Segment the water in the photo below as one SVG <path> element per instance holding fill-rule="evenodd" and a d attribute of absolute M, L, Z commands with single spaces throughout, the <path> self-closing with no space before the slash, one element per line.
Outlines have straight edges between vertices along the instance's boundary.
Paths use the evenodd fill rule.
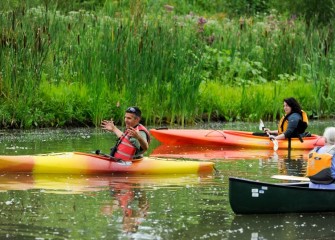
<path fill-rule="evenodd" d="M 263 180 L 269 182 L 279 182 L 269 177 L 275 174 L 303 175 L 306 164 L 306 151 L 293 151 L 289 160 L 285 151 L 237 149 L 225 149 L 214 147 L 207 148 L 194 146 L 194 148 L 176 148 L 175 153 L 179 150 L 190 153 L 189 157 L 216 162 L 217 173 L 202 175 L 189 174 L 185 175 L 153 176 L 130 176 L 124 175 L 106 176 L 58 175 L 0 174 L 0 239 L 253 239 L 331 239 L 335 237 L 333 223 L 335 214 L 296 214 L 241 216 L 235 215 L 230 208 L 228 196 L 228 177 L 232 176 Z M 116 140 L 112 134 L 93 129 L 72 129 L 58 130 L 43 129 L 27 131 L 0 131 L 0 155 L 15 155 L 73 151 L 91 152 L 99 149 L 106 153 Z M 216 124 L 197 126 L 197 128 L 224 128 L 256 131 L 258 127 L 247 123 L 220 125 Z M 330 126 L 332 122 L 313 122 L 309 130 L 322 135 L 325 126 Z M 149 155 L 164 147 L 154 140 L 148 153 Z"/>

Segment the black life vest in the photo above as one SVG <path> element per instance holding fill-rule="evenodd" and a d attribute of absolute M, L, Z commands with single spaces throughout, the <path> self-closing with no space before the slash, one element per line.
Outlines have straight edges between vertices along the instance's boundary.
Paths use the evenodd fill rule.
<path fill-rule="evenodd" d="M 299 121 L 297 128 L 297 133 L 299 134 L 304 133 L 308 126 L 308 117 L 306 113 L 302 109 L 301 112 L 302 120 Z M 287 130 L 288 126 L 288 118 L 292 113 L 289 114 L 284 116 L 283 116 L 280 121 L 278 125 L 278 134 L 282 134 L 283 133 Z"/>

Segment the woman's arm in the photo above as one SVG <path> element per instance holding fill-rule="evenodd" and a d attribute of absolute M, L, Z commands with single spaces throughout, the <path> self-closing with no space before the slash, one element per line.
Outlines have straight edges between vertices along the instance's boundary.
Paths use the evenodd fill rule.
<path fill-rule="evenodd" d="M 268 134 L 278 134 L 278 130 L 271 130 L 268 128 L 264 128 L 264 132 Z"/>
<path fill-rule="evenodd" d="M 298 124 L 301 119 L 301 118 L 300 114 L 296 113 L 294 113 L 290 115 L 287 120 L 288 120 L 288 125 L 287 130 L 283 133 L 277 136 L 270 135 L 269 137 L 272 139 L 280 140 L 283 139 L 290 138 L 297 128 L 298 126 Z"/>

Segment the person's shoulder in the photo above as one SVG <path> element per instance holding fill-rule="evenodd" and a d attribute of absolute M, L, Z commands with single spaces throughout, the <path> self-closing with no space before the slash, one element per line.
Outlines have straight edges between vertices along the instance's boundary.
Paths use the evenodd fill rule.
<path fill-rule="evenodd" d="M 327 145 L 315 147 L 312 151 L 315 152 L 322 154 L 324 153 L 328 153 L 332 155 L 334 155 L 335 151 L 335 147 L 333 145 L 329 145 L 325 144 Z"/>
<path fill-rule="evenodd" d="M 293 113 L 287 118 L 292 119 L 301 119 L 301 115 L 298 113 L 295 112 Z"/>

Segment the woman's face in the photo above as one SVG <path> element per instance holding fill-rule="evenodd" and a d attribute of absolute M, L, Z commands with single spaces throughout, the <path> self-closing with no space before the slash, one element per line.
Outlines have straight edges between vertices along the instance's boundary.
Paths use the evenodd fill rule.
<path fill-rule="evenodd" d="M 286 102 L 284 102 L 283 107 L 284 107 L 284 111 L 286 115 L 291 113 L 292 109 Z"/>

